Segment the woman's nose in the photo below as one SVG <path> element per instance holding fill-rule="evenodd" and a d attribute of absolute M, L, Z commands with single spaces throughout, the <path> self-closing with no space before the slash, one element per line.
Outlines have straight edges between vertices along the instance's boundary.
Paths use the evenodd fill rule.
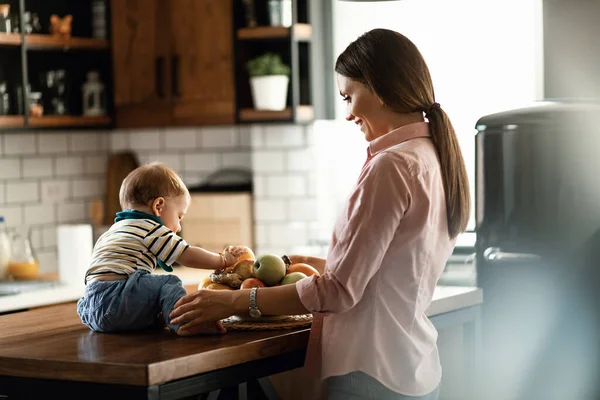
<path fill-rule="evenodd" d="M 352 121 L 355 117 L 354 115 L 350 113 L 346 118 L 347 121 Z"/>

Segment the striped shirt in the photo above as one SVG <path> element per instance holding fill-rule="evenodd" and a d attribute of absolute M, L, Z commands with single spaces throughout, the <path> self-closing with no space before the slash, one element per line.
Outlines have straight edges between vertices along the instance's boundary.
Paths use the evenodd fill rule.
<path fill-rule="evenodd" d="M 127 219 L 115 223 L 99 238 L 94 247 L 92 259 L 85 278 L 86 283 L 95 275 L 114 273 L 129 275 L 140 269 L 152 272 L 158 264 L 157 260 L 161 260 L 169 268 L 189 246 L 182 238 L 165 226 L 149 219 Z"/>

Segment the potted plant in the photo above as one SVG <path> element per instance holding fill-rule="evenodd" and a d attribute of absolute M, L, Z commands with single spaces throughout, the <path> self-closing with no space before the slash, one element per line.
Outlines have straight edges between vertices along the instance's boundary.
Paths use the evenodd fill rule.
<path fill-rule="evenodd" d="M 289 81 L 290 67 L 284 64 L 278 54 L 272 53 L 267 53 L 248 61 L 247 65 L 250 78 L 251 90 L 254 105 L 255 109 L 262 110 L 283 110 L 286 106 Z"/>

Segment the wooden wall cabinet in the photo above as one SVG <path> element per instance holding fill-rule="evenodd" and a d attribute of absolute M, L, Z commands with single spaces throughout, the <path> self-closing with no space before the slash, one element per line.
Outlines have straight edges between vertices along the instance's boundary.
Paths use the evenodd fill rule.
<path fill-rule="evenodd" d="M 235 93 L 233 67 L 233 53 L 232 0 L 112 0 L 111 12 L 113 40 L 114 97 L 116 112 L 116 125 L 121 128 L 136 127 L 231 124 L 235 123 Z"/>

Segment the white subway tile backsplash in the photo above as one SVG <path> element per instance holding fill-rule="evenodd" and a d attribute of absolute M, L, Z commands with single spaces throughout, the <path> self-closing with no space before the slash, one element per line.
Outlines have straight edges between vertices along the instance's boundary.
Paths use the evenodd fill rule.
<path fill-rule="evenodd" d="M 291 222 L 293 223 L 275 224 L 269 225 L 268 230 L 268 244 L 276 246 L 294 246 L 299 244 L 303 244 L 307 242 L 307 233 L 306 224 L 301 222 Z"/>
<path fill-rule="evenodd" d="M 198 147 L 197 143 L 201 142 L 197 138 L 197 132 L 195 128 L 188 128 L 186 129 L 167 129 L 162 132 L 162 134 L 164 137 L 165 148 L 168 150 L 186 150 L 193 149 Z"/>
<path fill-rule="evenodd" d="M 71 153 L 99 152 L 105 150 L 105 149 L 101 140 L 101 135 L 108 135 L 110 131 L 107 131 L 103 133 L 93 132 L 75 132 L 69 136 L 70 140 L 70 144 L 69 148 Z"/>
<path fill-rule="evenodd" d="M 129 132 L 129 145 L 132 150 L 139 151 L 155 151 L 160 150 L 161 146 L 161 141 L 160 132 L 157 130 L 145 130 L 141 131 L 133 131 Z"/>
<path fill-rule="evenodd" d="M 84 156 L 84 172 L 87 174 L 105 174 L 107 166 L 107 155 L 98 155 L 96 156 Z"/>
<path fill-rule="evenodd" d="M 57 271 L 58 267 L 58 258 L 56 249 L 45 249 L 36 253 L 40 266 L 39 272 L 43 274 L 43 273 L 47 273 Z"/>
<path fill-rule="evenodd" d="M 153 154 L 149 154 L 147 158 L 147 162 L 160 162 L 173 169 L 178 172 L 182 171 L 183 169 L 182 155 L 178 154 L 172 154 L 157 153 Z"/>
<path fill-rule="evenodd" d="M 233 126 L 229 127 L 212 127 L 200 128 L 198 132 L 200 139 L 201 147 L 205 149 L 221 149 L 230 148 L 238 146 L 239 140 L 237 129 Z"/>
<path fill-rule="evenodd" d="M 302 126 L 288 125 L 282 125 L 278 124 L 276 125 L 269 125 L 265 126 L 264 131 L 265 143 L 267 148 L 291 148 L 303 146 L 305 145 L 304 130 Z"/>
<path fill-rule="evenodd" d="M 214 153 L 188 153 L 184 155 L 184 164 L 183 169 L 187 172 L 204 172 L 209 173 L 214 171 L 220 168 L 220 164 L 218 159 L 218 155 Z"/>
<path fill-rule="evenodd" d="M 255 198 L 263 198 L 268 196 L 267 187 L 267 178 L 264 176 L 256 175 L 256 173 L 253 177 L 253 194 Z"/>
<path fill-rule="evenodd" d="M 4 155 L 23 155 L 36 154 L 36 135 L 32 133 L 15 133 L 13 134 L 6 134 L 4 138 Z"/>
<path fill-rule="evenodd" d="M 286 157 L 287 171 L 302 171 L 306 172 L 314 170 L 315 166 L 315 155 L 313 149 L 307 148 L 309 149 L 295 150 L 291 150 L 287 152 Z"/>
<path fill-rule="evenodd" d="M 109 149 L 113 152 L 129 149 L 129 134 L 125 131 L 115 131 L 110 134 Z"/>
<path fill-rule="evenodd" d="M 71 196 L 71 182 L 68 180 L 64 180 L 45 180 L 41 182 L 41 199 L 42 203 L 47 203 L 58 202 L 63 201 L 67 199 Z"/>
<path fill-rule="evenodd" d="M 255 245 L 267 245 L 268 243 L 268 239 L 269 225 L 267 224 L 255 222 L 254 227 L 254 239 Z"/>
<path fill-rule="evenodd" d="M 315 221 L 317 218 L 317 201 L 313 199 L 288 199 L 288 211 L 289 219 L 293 221 Z"/>
<path fill-rule="evenodd" d="M 300 196 L 306 196 L 307 190 L 306 178 L 303 176 L 285 175 L 287 176 L 267 176 L 267 193 L 269 197 L 284 197 L 286 198 Z"/>
<path fill-rule="evenodd" d="M 39 187 L 38 182 L 8 182 L 6 185 L 6 203 L 31 203 L 36 202 L 40 200 Z"/>
<path fill-rule="evenodd" d="M 254 149 L 262 149 L 264 146 L 264 142 L 263 127 L 260 125 L 251 125 L 250 127 L 251 139 L 251 147 Z"/>
<path fill-rule="evenodd" d="M 230 153 L 223 153 L 222 156 L 223 163 L 223 167 L 232 168 L 238 168 L 251 169 L 252 165 L 251 154 L 248 152 L 232 152 Z"/>
<path fill-rule="evenodd" d="M 98 197 L 102 195 L 104 191 L 104 180 L 95 178 L 88 178 L 84 179 L 76 179 L 72 181 L 72 198 L 81 198 Z"/>
<path fill-rule="evenodd" d="M 49 133 L 43 132 L 38 135 L 38 152 L 41 154 L 48 154 L 67 153 L 68 149 L 68 135 L 64 133 Z"/>
<path fill-rule="evenodd" d="M 17 179 L 21 177 L 21 164 L 19 158 L 2 158 L 0 161 L 0 179 Z"/>
<path fill-rule="evenodd" d="M 5 222 L 8 227 L 20 227 L 23 223 L 23 207 L 20 205 L 4 205 L 0 207 L 0 216 L 3 216 L 5 218 Z"/>
<path fill-rule="evenodd" d="M 49 177 L 53 176 L 54 172 L 54 164 L 52 158 L 24 158 L 22 161 L 22 176 L 25 178 L 40 178 Z"/>
<path fill-rule="evenodd" d="M 84 166 L 83 157 L 73 156 L 67 157 L 57 157 L 55 161 L 56 171 L 56 176 L 76 176 L 81 175 L 84 171 Z"/>
<path fill-rule="evenodd" d="M 56 219 L 54 205 L 50 204 L 38 204 L 34 205 L 24 205 L 24 223 L 28 225 L 41 224 L 56 223 Z"/>
<path fill-rule="evenodd" d="M 254 215 L 255 221 L 261 221 L 259 222 L 270 221 L 284 221 L 287 219 L 286 204 L 285 200 L 281 200 L 277 199 L 274 200 L 270 199 L 255 199 L 254 204 Z"/>
<path fill-rule="evenodd" d="M 83 201 L 72 201 L 72 202 L 57 204 L 57 215 L 58 223 L 66 223 L 83 222 L 87 220 L 86 209 L 86 203 Z"/>
<path fill-rule="evenodd" d="M 239 147 L 245 149 L 250 149 L 252 145 L 252 128 L 249 126 L 244 125 L 238 127 L 239 143 Z"/>
<path fill-rule="evenodd" d="M 281 151 L 254 151 L 252 155 L 252 163 L 254 173 L 273 172 L 282 172 L 284 169 L 284 159 L 285 153 Z"/>

